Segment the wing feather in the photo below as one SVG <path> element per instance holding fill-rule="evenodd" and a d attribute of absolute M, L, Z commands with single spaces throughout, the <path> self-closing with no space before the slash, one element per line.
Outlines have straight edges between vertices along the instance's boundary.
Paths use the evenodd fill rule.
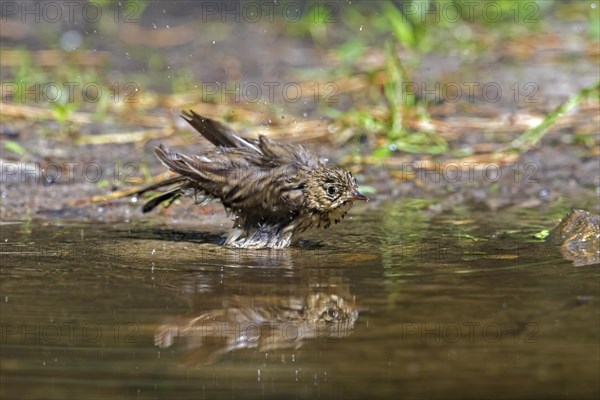
<path fill-rule="evenodd" d="M 225 125 L 219 122 L 206 117 L 201 116 L 191 110 L 182 112 L 182 118 L 187 121 L 190 125 L 204 137 L 217 147 L 240 148 L 246 148 L 258 153 L 262 153 L 261 152 L 255 141 L 243 138 L 237 135 L 235 132 Z"/>
<path fill-rule="evenodd" d="M 319 159 L 313 153 L 309 151 L 301 145 L 285 144 L 277 143 L 265 136 L 261 135 L 259 138 L 259 146 L 266 159 L 270 160 L 272 164 L 281 165 L 296 163 L 310 167 L 314 166 L 319 163 Z"/>

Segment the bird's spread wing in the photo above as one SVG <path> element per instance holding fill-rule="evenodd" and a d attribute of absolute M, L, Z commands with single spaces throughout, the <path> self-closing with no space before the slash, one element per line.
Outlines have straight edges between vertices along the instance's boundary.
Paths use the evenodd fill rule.
<path fill-rule="evenodd" d="M 318 157 L 301 145 L 283 144 L 277 143 L 264 136 L 259 136 L 259 147 L 265 158 L 265 159 L 270 160 L 271 164 L 279 165 L 296 164 L 312 167 L 316 166 L 319 162 Z"/>
<path fill-rule="evenodd" d="M 256 154 L 250 155 L 243 149 L 222 149 L 207 153 L 201 156 L 190 157 L 170 150 L 161 145 L 155 149 L 158 158 L 166 167 L 194 182 L 198 188 L 219 199 L 228 207 L 245 209 L 252 208 L 273 212 L 297 208 L 302 200 L 301 195 L 306 173 L 300 166 L 291 164 L 266 168 L 261 164 L 260 159 Z"/>
<path fill-rule="evenodd" d="M 200 115 L 191 110 L 182 112 L 182 117 L 204 137 L 216 146 L 228 149 L 235 149 L 246 150 L 246 154 L 252 153 L 263 156 L 262 163 L 265 166 L 279 166 L 291 163 L 298 163 L 310 167 L 315 165 L 320 162 L 318 157 L 301 145 L 285 144 L 276 143 L 267 137 L 261 135 L 258 140 L 246 139 L 239 136 L 231 129 L 222 123 Z"/>
<path fill-rule="evenodd" d="M 166 167 L 175 172 L 194 181 L 199 187 L 215 197 L 220 197 L 222 193 L 220 189 L 227 181 L 232 170 L 232 166 L 229 158 L 223 157 L 219 158 L 215 157 L 203 156 L 191 157 L 180 153 L 174 152 L 162 145 L 155 148 L 155 152 L 158 158 Z"/>
<path fill-rule="evenodd" d="M 191 110 L 182 112 L 182 118 L 184 119 L 205 138 L 218 147 L 235 148 L 243 148 L 251 150 L 260 154 L 260 151 L 255 140 L 244 139 L 237 135 L 233 130 L 217 121 L 201 116 Z"/>

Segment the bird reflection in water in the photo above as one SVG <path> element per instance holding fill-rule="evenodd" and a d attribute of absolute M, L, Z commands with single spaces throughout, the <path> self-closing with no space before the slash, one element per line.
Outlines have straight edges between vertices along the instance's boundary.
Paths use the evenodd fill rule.
<path fill-rule="evenodd" d="M 327 340 L 343 338 L 351 334 L 358 317 L 359 311 L 353 300 L 345 299 L 335 294 L 313 293 L 303 297 L 277 297 L 263 298 L 234 296 L 229 299 L 223 308 L 211 310 L 191 318 L 181 317 L 160 326 L 155 333 L 155 345 L 161 348 L 169 348 L 176 342 L 183 342 L 190 351 L 188 361 L 193 364 L 207 364 L 217 361 L 222 355 L 238 349 L 256 349 L 260 352 L 278 349 L 297 349 L 307 340 Z"/>

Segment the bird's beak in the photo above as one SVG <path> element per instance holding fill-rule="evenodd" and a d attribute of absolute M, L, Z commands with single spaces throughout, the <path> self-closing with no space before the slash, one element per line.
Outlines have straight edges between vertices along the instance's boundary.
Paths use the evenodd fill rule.
<path fill-rule="evenodd" d="M 359 192 L 357 191 L 356 191 L 349 196 L 348 195 L 348 200 L 353 201 L 361 200 L 362 201 L 368 201 L 368 198 Z"/>

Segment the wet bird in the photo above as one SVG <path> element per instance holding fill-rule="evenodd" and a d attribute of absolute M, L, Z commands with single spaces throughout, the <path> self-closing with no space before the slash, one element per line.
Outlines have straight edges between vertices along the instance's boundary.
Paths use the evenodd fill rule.
<path fill-rule="evenodd" d="M 201 116 L 190 110 L 182 113 L 182 117 L 216 148 L 199 155 L 192 156 L 172 151 L 161 144 L 154 150 L 160 161 L 177 175 L 141 190 L 138 194 L 162 188 L 168 188 L 165 192 L 149 200 L 142 209 L 145 213 L 164 202 L 170 203 L 182 195 L 191 195 L 199 193 L 208 201 L 214 199 L 220 200 L 227 212 L 234 217 L 234 225 L 226 240 L 225 245 L 242 248 L 285 248 L 298 239 L 299 234 L 313 227 L 327 228 L 333 223 L 339 223 L 356 200 L 368 200 L 358 190 L 356 181 L 351 173 L 336 165 L 321 159 L 301 145 L 283 144 L 277 143 L 262 135 L 257 139 L 245 139 L 217 121 Z"/>

